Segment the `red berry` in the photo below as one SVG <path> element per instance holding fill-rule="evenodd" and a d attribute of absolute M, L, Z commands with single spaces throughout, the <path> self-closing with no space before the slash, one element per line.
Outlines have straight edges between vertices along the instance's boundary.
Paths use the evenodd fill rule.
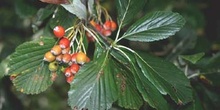
<path fill-rule="evenodd" d="M 50 62 L 54 61 L 56 58 L 49 50 L 46 54 L 45 52 L 44 59 L 43 60 Z"/>
<path fill-rule="evenodd" d="M 53 30 L 54 35 L 58 38 L 60 38 L 64 36 L 65 35 L 65 31 L 64 27 L 60 26 L 56 26 Z"/>
<path fill-rule="evenodd" d="M 74 65 L 73 63 L 70 67 L 72 73 L 75 74 L 79 71 L 80 67 L 79 65 L 74 63 Z"/>
<path fill-rule="evenodd" d="M 111 35 L 112 31 L 111 33 L 111 30 L 103 30 L 102 32 L 103 36 L 107 37 Z"/>
<path fill-rule="evenodd" d="M 71 55 L 67 53 L 68 54 L 63 54 L 62 58 L 62 62 L 65 63 L 69 63 L 71 60 Z"/>
<path fill-rule="evenodd" d="M 62 38 L 59 42 L 60 47 L 63 49 L 70 47 L 70 40 L 64 37 L 65 38 Z"/>
<path fill-rule="evenodd" d="M 73 63 L 77 63 L 76 60 L 77 53 L 73 53 L 75 54 L 72 54 L 71 60 Z"/>
<path fill-rule="evenodd" d="M 69 53 L 70 49 L 72 48 L 68 47 L 62 50 L 62 54 L 64 54 Z"/>
<path fill-rule="evenodd" d="M 76 58 L 77 63 L 82 64 L 84 64 L 86 62 L 87 58 L 86 54 L 82 52 L 78 52 Z"/>
<path fill-rule="evenodd" d="M 51 52 L 53 55 L 57 55 L 61 54 L 62 50 L 60 46 L 59 45 L 55 45 L 51 50 Z"/>
<path fill-rule="evenodd" d="M 62 58 L 63 54 L 59 54 L 61 55 L 56 56 L 56 61 L 61 62 L 62 60 Z"/>
<path fill-rule="evenodd" d="M 96 23 L 95 28 L 96 30 L 101 33 L 103 29 L 101 25 L 97 24 Z"/>
<path fill-rule="evenodd" d="M 116 22 L 112 21 L 111 22 L 111 31 L 115 31 L 117 29 L 117 25 Z"/>
<path fill-rule="evenodd" d="M 111 28 L 111 21 L 108 20 L 104 22 L 106 23 L 103 24 L 103 28 L 106 30 L 112 29 Z"/>
<path fill-rule="evenodd" d="M 71 83 L 73 81 L 74 77 L 73 75 L 69 77 L 66 77 L 66 81 L 69 83 Z"/>
<path fill-rule="evenodd" d="M 74 75 L 72 73 L 70 67 L 67 67 L 64 72 L 64 74 L 66 77 L 70 77 Z"/>

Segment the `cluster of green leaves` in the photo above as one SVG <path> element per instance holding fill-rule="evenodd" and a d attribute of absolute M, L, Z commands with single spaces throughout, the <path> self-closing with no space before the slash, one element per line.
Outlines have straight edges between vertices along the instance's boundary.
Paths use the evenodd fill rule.
<path fill-rule="evenodd" d="M 166 97 L 167 94 L 176 104 L 184 105 L 192 101 L 192 90 L 189 81 L 181 70 L 171 63 L 152 56 L 146 53 L 142 54 L 136 52 L 118 43 L 120 40 L 125 39 L 132 41 L 152 42 L 168 38 L 173 35 L 182 28 L 185 22 L 182 16 L 177 13 L 160 11 L 147 14 L 130 26 L 130 24 L 136 14 L 143 8 L 144 4 L 142 0 L 117 0 L 116 3 L 118 14 L 118 19 L 119 28 L 115 39 L 112 44 L 106 47 L 105 42 L 101 46 L 97 44 L 94 53 L 94 57 L 90 63 L 84 65 L 77 74 L 74 80 L 70 85 L 70 89 L 68 93 L 69 98 L 68 100 L 69 104 L 72 108 L 76 107 L 80 109 L 85 108 L 96 110 L 110 109 L 113 103 L 115 103 L 127 109 L 138 109 L 142 106 L 144 102 L 147 102 L 150 106 L 159 110 L 167 110 L 171 109 Z M 51 73 L 48 69 L 48 63 L 43 61 L 43 57 L 45 52 L 49 51 L 55 42 L 53 38 L 44 37 L 35 41 L 27 42 L 19 46 L 14 53 L 10 55 L 9 62 L 7 66 L 8 71 L 7 75 L 15 75 L 16 77 L 13 82 L 18 91 L 28 94 L 37 94 L 47 89 L 53 82 Z M 73 0 L 70 4 L 62 5 L 65 9 L 80 19 L 87 20 L 87 10 L 85 5 L 79 0 Z M 38 15 L 45 19 L 52 13 L 44 9 L 39 12 Z M 50 22 L 62 20 L 65 22 L 69 20 L 63 20 L 63 16 L 59 16 L 56 12 L 56 17 L 50 20 Z M 94 3 L 92 0 L 87 3 L 89 9 L 89 13 L 92 14 Z M 121 34 L 121 29 L 126 26 L 129 27 L 125 33 Z M 74 21 L 69 19 L 70 22 Z"/>

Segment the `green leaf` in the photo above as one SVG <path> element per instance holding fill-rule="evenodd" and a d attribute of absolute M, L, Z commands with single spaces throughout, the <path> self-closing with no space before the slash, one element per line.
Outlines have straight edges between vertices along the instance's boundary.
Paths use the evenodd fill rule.
<path fill-rule="evenodd" d="M 27 42 L 17 47 L 15 52 L 10 56 L 10 60 L 8 65 L 9 69 L 9 73 L 7 74 L 12 75 L 17 77 L 13 80 L 13 84 L 15 85 L 16 89 L 24 93 L 29 94 L 37 94 L 41 92 L 46 90 L 52 83 L 51 76 L 51 74 L 48 68 L 48 63 L 43 61 L 44 55 L 45 53 L 51 49 L 55 42 L 54 38 L 44 37 L 36 41 L 33 41 Z"/>
<path fill-rule="evenodd" d="M 80 19 L 82 19 L 86 20 L 87 18 L 87 13 L 86 6 L 80 1 L 82 0 L 71 0 L 73 1 L 69 4 L 64 4 L 60 5 L 63 6 L 66 10 L 75 15 Z"/>
<path fill-rule="evenodd" d="M 146 15 L 135 23 L 126 31 L 122 37 L 132 41 L 150 42 L 164 39 L 168 38 L 168 37 L 173 35 L 182 28 L 185 23 L 185 21 L 183 17 L 177 13 L 162 11 L 158 11 Z"/>
<path fill-rule="evenodd" d="M 185 104 L 191 101 L 192 101 L 192 92 L 189 80 L 188 80 L 184 74 L 184 73 L 171 63 L 146 54 L 141 55 L 144 56 L 144 60 L 141 58 L 137 56 L 136 58 L 139 68 L 140 66 L 141 71 L 144 75 L 144 77 L 148 79 L 160 92 L 160 93 L 165 95 L 169 94 L 174 101 L 179 104 Z"/>
<path fill-rule="evenodd" d="M 70 89 L 68 93 L 69 97 L 68 101 L 70 106 L 73 108 L 75 107 L 79 109 L 86 108 L 90 110 L 104 110 L 109 109 L 112 105 L 113 102 L 116 101 L 117 97 L 117 90 L 115 78 L 115 73 L 112 65 L 111 58 L 110 60 L 108 56 L 109 56 L 108 52 L 103 52 L 97 60 L 93 60 L 93 61 L 87 64 L 83 65 L 75 77 L 74 81 L 71 84 L 71 85 Z"/>
<path fill-rule="evenodd" d="M 167 102 L 164 98 L 163 96 L 157 89 L 141 71 L 141 68 L 137 67 L 133 67 L 135 68 L 135 72 L 133 73 L 135 77 L 136 84 L 138 89 L 142 95 L 142 96 L 146 102 L 148 102 L 150 106 L 159 110 L 169 110 L 169 107 Z"/>
<path fill-rule="evenodd" d="M 189 103 L 181 108 L 179 109 L 182 110 L 204 110 L 201 100 L 199 98 L 198 93 L 197 95 L 196 91 L 193 91 L 193 101 Z"/>
<path fill-rule="evenodd" d="M 52 28 L 56 27 L 54 26 L 61 25 L 66 29 L 72 26 L 73 26 L 73 25 L 77 19 L 77 18 L 76 16 L 72 14 L 67 12 L 63 7 L 58 7 L 55 14 L 52 16 L 55 16 L 51 18 L 49 22 L 50 28 L 54 29 Z"/>
<path fill-rule="evenodd" d="M 144 6 L 147 0 L 116 0 L 116 2 L 115 0 L 118 14 L 118 24 L 122 23 L 122 27 L 123 27 L 131 22 L 135 16 Z"/>
<path fill-rule="evenodd" d="M 17 14 L 22 18 L 27 18 L 33 16 L 34 16 L 34 13 L 35 15 L 37 11 L 37 7 L 34 7 L 36 6 L 30 3 L 32 2 L 27 2 L 24 0 L 16 0 L 15 2 L 14 0 L 16 14 Z"/>
<path fill-rule="evenodd" d="M 45 7 L 47 8 L 40 8 L 37 13 L 36 16 L 37 21 L 42 21 L 49 17 L 52 13 L 53 15 L 53 11 L 50 9 L 48 8 L 50 7 Z"/>
<path fill-rule="evenodd" d="M 190 55 L 181 55 L 182 58 L 188 61 L 189 61 L 194 64 L 202 58 L 205 54 L 206 53 L 196 53 L 198 54 Z"/>
<path fill-rule="evenodd" d="M 135 54 L 128 51 L 121 49 L 124 53 L 125 54 L 119 53 L 121 52 L 114 50 L 115 51 L 111 51 L 113 56 L 122 64 L 120 65 L 124 65 L 126 67 L 123 67 L 119 65 L 116 67 L 119 67 L 124 71 L 125 75 L 130 76 L 132 76 L 132 79 L 130 79 L 132 83 L 136 83 L 135 85 L 136 87 L 131 90 L 137 89 L 141 94 L 144 100 L 149 103 L 150 106 L 159 110 L 168 110 L 168 104 L 161 93 L 157 90 L 155 86 L 147 79 L 141 71 L 141 69 L 136 62 L 136 60 L 134 55 Z M 130 61 L 126 60 L 122 57 L 126 54 L 130 59 Z M 119 73 L 118 71 L 117 73 Z M 123 73 L 122 71 L 121 73 Z"/>
<path fill-rule="evenodd" d="M 118 92 L 118 97 L 119 95 L 117 102 L 119 106 L 129 109 L 139 109 L 143 103 L 143 99 L 140 94 L 135 84 L 134 76 L 133 76 L 131 71 L 124 66 L 123 64 L 116 62 L 115 61 L 115 66 L 118 68 L 115 68 L 117 73 L 116 77 Z"/>

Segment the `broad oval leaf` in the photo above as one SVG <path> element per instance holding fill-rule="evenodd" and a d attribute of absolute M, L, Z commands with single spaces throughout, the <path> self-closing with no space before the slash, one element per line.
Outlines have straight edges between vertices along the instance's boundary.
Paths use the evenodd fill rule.
<path fill-rule="evenodd" d="M 185 21 L 183 17 L 177 13 L 162 11 L 158 11 L 146 15 L 135 23 L 126 31 L 122 37 L 123 38 L 133 41 L 150 42 L 165 39 L 172 35 L 173 35 L 182 28 L 185 23 Z"/>
<path fill-rule="evenodd" d="M 189 81 L 181 70 L 180 70 L 171 63 L 166 61 L 161 60 L 155 57 L 149 56 L 151 55 L 144 54 L 144 60 L 141 58 L 137 56 L 136 59 L 137 63 L 141 70 L 142 74 L 144 74 L 144 77 L 148 79 L 160 92 L 160 93 L 165 95 L 168 94 L 169 94 L 174 101 L 179 104 L 185 104 L 191 101 L 192 101 L 192 91 L 191 86 Z"/>
<path fill-rule="evenodd" d="M 122 27 L 123 27 L 131 22 L 135 16 L 144 6 L 147 0 L 116 0 L 116 2 L 115 0 L 118 14 L 118 24 L 122 23 Z"/>
<path fill-rule="evenodd" d="M 61 6 L 63 6 L 66 10 L 75 15 L 80 19 L 82 19 L 86 20 L 87 18 L 87 11 L 86 6 L 80 1 L 82 0 L 71 0 L 71 3 L 69 4 L 61 4 Z"/>
<path fill-rule="evenodd" d="M 133 73 L 135 78 L 136 84 L 138 89 L 142 95 L 145 101 L 149 103 L 150 106 L 157 109 L 158 110 L 169 110 L 169 107 L 167 102 L 164 98 L 163 96 L 152 83 L 152 82 L 148 81 L 150 80 L 146 78 L 143 73 L 142 73 L 140 68 L 135 66 L 134 69 L 135 72 Z"/>
<path fill-rule="evenodd" d="M 46 90 L 52 83 L 51 76 L 51 74 L 48 68 L 48 63 L 43 61 L 44 55 L 47 51 L 49 51 L 56 41 L 52 38 L 45 37 L 40 39 L 36 41 L 27 42 L 17 47 L 15 52 L 10 56 L 9 64 L 8 65 L 9 71 L 8 75 L 16 76 L 16 77 L 13 81 L 13 83 L 17 89 L 18 90 L 24 93 L 29 94 L 37 94 L 41 92 Z"/>
<path fill-rule="evenodd" d="M 130 76 L 132 76 L 133 81 L 130 82 L 135 83 L 135 88 L 133 88 L 133 92 L 136 88 L 139 91 L 143 98 L 147 103 L 149 103 L 150 106 L 159 110 L 168 110 L 168 104 L 166 100 L 165 100 L 163 96 L 156 88 L 144 75 L 141 71 L 141 70 L 136 62 L 136 60 L 134 55 L 135 54 L 123 49 L 120 49 L 125 53 L 123 54 L 116 50 L 112 51 L 112 54 L 116 60 L 120 62 L 124 67 L 123 67 L 119 65 L 117 67 L 124 69 L 120 71 L 125 71 L 126 71 L 125 75 Z M 130 58 L 130 62 L 128 59 L 123 58 L 124 55 L 126 55 Z M 136 95 L 138 96 L 137 93 Z M 124 72 L 120 72 L 122 73 Z"/>
<path fill-rule="evenodd" d="M 114 70 L 112 66 L 112 64 L 109 58 L 109 54 L 107 53 L 102 53 L 98 59 L 82 66 L 82 67 L 79 71 L 71 84 L 71 85 L 70 89 L 68 93 L 69 99 L 68 98 L 69 105 L 73 108 L 77 108 L 80 110 L 83 108 L 87 108 L 90 110 L 104 110 L 109 109 L 112 105 L 113 102 L 116 101 L 117 97 L 117 88 L 115 79 Z"/>

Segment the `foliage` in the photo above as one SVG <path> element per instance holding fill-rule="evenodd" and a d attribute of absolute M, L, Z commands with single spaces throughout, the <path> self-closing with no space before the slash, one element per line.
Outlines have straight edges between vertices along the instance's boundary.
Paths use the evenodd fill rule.
<path fill-rule="evenodd" d="M 63 68 L 67 68 L 68 64 L 59 63 L 58 71 L 49 71 L 49 62 L 44 61 L 44 54 L 60 41 L 60 39 L 56 39 L 51 30 L 57 25 L 62 25 L 66 30 L 67 37 L 71 42 L 71 54 L 78 51 L 83 51 L 90 57 L 91 61 L 82 65 L 72 81 L 69 85 L 65 83 L 69 89 L 61 94 L 68 94 L 68 105 L 73 109 L 81 109 L 86 108 L 93 110 L 101 110 L 110 109 L 116 105 L 124 109 L 139 109 L 147 106 L 150 109 L 167 110 L 179 108 L 183 110 L 214 109 L 218 109 L 219 96 L 215 90 L 209 88 L 219 86 L 218 75 L 219 53 L 213 57 L 207 56 L 204 52 L 198 51 L 187 51 L 199 45 L 193 41 L 199 41 L 196 36 L 194 29 L 190 28 L 190 24 L 194 28 L 202 28 L 201 24 L 197 27 L 195 21 L 185 23 L 191 19 L 187 17 L 194 16 L 192 19 L 198 18 L 202 14 L 191 14 L 199 10 L 186 13 L 179 11 L 179 13 L 167 10 L 172 0 L 167 0 L 167 7 L 160 6 L 160 10 L 166 9 L 166 11 L 154 11 L 153 7 L 149 7 L 145 12 L 146 6 L 150 4 L 145 0 L 117 0 L 111 3 L 116 5 L 117 15 L 111 17 L 109 11 L 102 6 L 102 2 L 93 0 L 70 0 L 68 4 L 44 4 L 39 2 L 42 7 L 40 8 L 23 0 L 16 2 L 16 12 L 22 19 L 35 18 L 32 22 L 33 33 L 29 33 L 29 37 L 33 34 L 34 38 L 17 46 L 14 52 L 2 61 L 0 67 L 0 79 L 9 76 L 16 90 L 26 94 L 44 94 L 52 84 L 57 87 L 63 85 Z M 159 58 L 156 53 L 152 55 L 151 51 L 146 52 L 142 51 L 138 51 L 128 44 L 131 42 L 145 43 L 151 45 L 157 42 L 162 48 L 161 42 L 169 40 L 170 45 L 176 45 L 170 53 L 165 53 L 164 58 Z M 105 21 L 117 19 L 118 28 L 114 33 L 113 30 L 111 36 L 107 37 L 90 22 L 93 20 L 98 24 L 103 25 Z M 95 42 L 89 41 L 86 37 L 86 32 L 91 34 Z M 155 0 L 152 4 L 157 3 Z M 201 96 L 205 97 L 201 100 Z M 24 8 L 27 4 L 28 7 Z"/>

